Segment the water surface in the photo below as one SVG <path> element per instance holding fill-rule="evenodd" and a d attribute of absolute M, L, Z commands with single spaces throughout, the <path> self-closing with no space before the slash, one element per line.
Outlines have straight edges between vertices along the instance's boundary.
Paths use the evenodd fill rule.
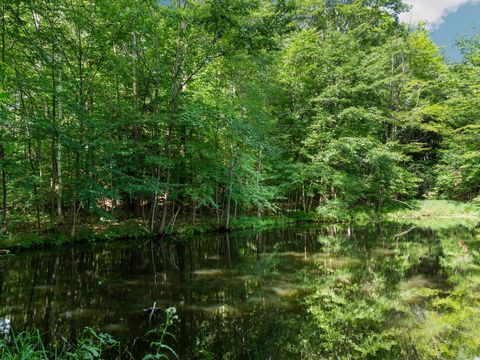
<path fill-rule="evenodd" d="M 197 236 L 185 239 L 170 239 L 162 243 L 126 241 L 109 244 L 81 245 L 20 254 L 1 259 L 0 272 L 0 318 L 7 318 L 16 331 L 40 327 L 47 342 L 59 338 L 75 339 L 86 326 L 112 334 L 125 344 L 132 344 L 137 337 L 131 352 L 139 358 L 149 345 L 142 337 L 151 327 L 162 322 L 162 316 L 151 317 L 144 311 L 155 303 L 159 308 L 176 307 L 180 321 L 174 330 L 177 340 L 171 344 L 183 359 L 219 358 L 232 359 L 309 357 L 308 352 L 301 353 L 299 330 L 315 312 L 326 291 L 343 284 L 361 291 L 356 293 L 368 299 L 377 294 L 400 301 L 404 307 L 412 311 L 391 311 L 385 316 L 385 326 L 397 326 L 413 315 L 422 318 L 428 291 L 445 292 L 452 288 L 442 262 L 445 257 L 443 239 L 447 238 L 452 247 L 463 252 L 462 243 L 471 252 L 478 250 L 477 229 L 458 228 L 441 233 L 408 225 L 379 224 L 365 227 L 295 227 L 257 233 L 247 232 L 214 236 Z M 331 310 L 321 308 L 322 317 Z"/>

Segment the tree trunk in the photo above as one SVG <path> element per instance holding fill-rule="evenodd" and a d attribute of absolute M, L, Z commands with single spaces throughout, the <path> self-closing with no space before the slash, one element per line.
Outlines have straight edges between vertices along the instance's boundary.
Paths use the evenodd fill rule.
<path fill-rule="evenodd" d="M 38 197 L 38 192 L 37 185 L 33 183 L 33 193 L 35 201 L 36 212 L 36 216 L 37 228 L 39 232 L 41 230 L 40 211 L 40 207 Z M 33 176 L 35 173 L 35 167 L 33 161 L 31 146 L 31 140 L 29 136 L 28 143 L 28 156 Z"/>
<path fill-rule="evenodd" d="M 53 132 L 51 137 L 50 152 L 51 167 L 50 190 L 50 204 L 51 222 L 54 223 L 55 203 L 56 187 L 56 183 L 58 178 L 57 165 L 57 161 L 56 157 L 57 153 L 56 144 L 56 126 L 57 128 L 56 119 L 56 113 L 57 99 L 56 94 L 57 88 L 55 72 L 56 72 L 55 60 L 55 39 L 52 45 L 52 116 L 51 121 Z"/>
<path fill-rule="evenodd" d="M 225 212 L 225 230 L 229 231 L 230 221 L 230 217 L 231 199 L 233 180 L 233 140 L 232 138 L 232 142 L 230 145 L 230 154 L 229 175 L 229 183 L 226 201 Z"/>
<path fill-rule="evenodd" d="M 78 189 L 80 185 L 81 175 L 81 161 L 83 148 L 84 144 L 83 143 L 84 139 L 83 138 L 84 134 L 83 123 L 84 98 L 83 89 L 84 84 L 83 71 L 83 49 L 82 44 L 81 33 L 80 29 L 77 29 L 77 39 L 79 48 L 78 51 L 78 56 L 77 58 L 79 74 L 79 93 L 78 91 L 79 100 L 78 98 L 80 112 L 79 121 L 80 142 L 79 147 L 76 152 L 75 159 L 75 181 L 73 197 L 72 202 L 72 219 L 71 236 L 74 237 L 76 233 L 76 229 L 78 217 L 78 213 L 80 209 L 80 204 L 78 204 Z"/>
<path fill-rule="evenodd" d="M 170 107 L 170 113 L 168 119 L 168 130 L 166 151 L 169 164 L 168 164 L 165 188 L 164 197 L 164 201 L 162 209 L 162 215 L 159 229 L 159 233 L 163 234 L 165 230 L 166 221 L 168 206 L 171 177 L 171 171 L 170 167 L 172 158 L 173 123 L 176 116 L 178 96 L 181 89 L 179 87 L 179 75 L 181 63 L 180 54 L 181 49 L 180 36 L 177 36 L 175 60 L 172 79 L 172 95 Z"/>
<path fill-rule="evenodd" d="M 0 141 L 0 161 L 1 169 L 0 174 L 2 186 L 2 223 L 1 222 L 2 231 L 7 231 L 7 186 L 5 166 L 6 155 L 5 154 L 5 149 L 3 143 L 3 135 Z M 5 16 L 5 2 L 3 2 L 2 7 L 2 64 L 6 63 L 5 62 L 5 25 L 6 21 Z M 2 72 L 2 82 L 3 88 L 5 88 L 4 84 L 5 80 L 5 76 Z M 2 104 L 2 112 L 6 113 Z M 3 134 L 3 129 L 1 129 L 2 134 Z"/>
<path fill-rule="evenodd" d="M 158 196 L 158 190 L 160 183 L 160 169 L 159 165 L 157 160 L 157 162 L 154 168 L 154 174 L 157 180 L 156 186 L 151 203 L 151 206 L 149 222 L 149 227 L 150 233 L 153 233 L 154 229 L 155 222 L 157 218 Z M 155 33 L 154 42 L 154 56 L 157 62 L 155 82 L 154 92 L 153 109 L 153 113 L 156 119 L 158 112 L 159 83 L 160 81 L 160 70 L 158 60 L 159 55 L 158 52 L 158 38 Z M 152 138 L 154 139 L 154 143 L 153 154 L 158 160 L 159 152 L 158 146 L 155 140 L 159 133 L 157 123 L 155 122 L 152 133 Z M 163 212 L 162 217 L 163 219 Z"/>
<path fill-rule="evenodd" d="M 306 212 L 306 207 L 305 190 L 305 186 L 303 181 L 302 183 L 302 207 L 304 212 Z"/>
<path fill-rule="evenodd" d="M 60 142 L 57 142 L 57 170 L 58 174 L 57 191 L 57 224 L 59 225 L 63 224 L 63 216 L 62 195 L 62 169 L 61 163 L 62 157 L 62 148 Z"/>
<path fill-rule="evenodd" d="M 257 169 L 257 188 L 259 188 L 260 184 L 260 179 L 262 168 L 262 150 L 260 150 L 259 155 L 259 157 Z M 257 216 L 260 217 L 261 217 L 261 207 L 259 203 L 257 206 Z"/>
<path fill-rule="evenodd" d="M 60 139 L 58 137 L 57 142 L 57 155 L 56 159 L 57 163 L 56 169 L 57 173 L 57 224 L 62 224 L 63 222 L 62 191 L 62 167 L 61 163 L 62 159 L 62 148 Z M 58 124 L 60 128 L 63 119 L 63 115 L 62 92 L 62 74 L 61 51 L 62 41 L 60 40 L 59 52 L 58 61 L 59 70 L 58 77 L 58 90 L 59 94 L 58 101 Z"/>

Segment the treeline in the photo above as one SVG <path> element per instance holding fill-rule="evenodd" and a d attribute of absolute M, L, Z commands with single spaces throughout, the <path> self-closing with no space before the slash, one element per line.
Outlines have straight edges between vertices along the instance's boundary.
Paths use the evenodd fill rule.
<path fill-rule="evenodd" d="M 385 205 L 415 197 L 433 196 L 472 200 L 480 194 L 480 39 L 466 39 L 460 43 L 466 61 L 457 65 L 446 63 L 422 26 L 413 28 L 399 22 L 398 15 L 407 8 L 400 0 L 280 0 L 215 0 L 163 2 L 152 0 L 1 0 L 0 138 L 1 218 L 3 230 L 13 230 L 28 223 L 39 228 L 68 225 L 73 236 L 79 223 L 141 217 L 152 231 L 162 232 L 177 216 L 195 221 L 204 217 L 215 217 L 220 225 L 228 229 L 231 217 L 298 210 L 318 211 L 327 217 L 362 206 L 380 211 Z"/>

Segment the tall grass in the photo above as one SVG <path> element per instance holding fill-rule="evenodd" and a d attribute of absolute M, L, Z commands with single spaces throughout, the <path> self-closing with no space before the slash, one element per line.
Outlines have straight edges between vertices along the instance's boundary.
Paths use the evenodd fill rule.
<path fill-rule="evenodd" d="M 0 340 L 0 360 L 70 360 L 77 359 L 81 360 L 94 359 L 101 359 L 103 354 L 108 351 L 117 350 L 119 355 L 121 352 L 120 343 L 114 339 L 111 335 L 102 333 L 96 333 L 92 328 L 85 328 L 83 337 L 74 344 L 70 343 L 64 339 L 61 344 L 55 344 L 50 347 L 46 347 L 38 330 L 30 331 L 26 331 L 16 334 L 12 332 L 9 337 L 11 339 L 4 339 Z"/>
<path fill-rule="evenodd" d="M 88 327 L 84 329 L 83 336 L 72 344 L 64 338 L 57 342 L 47 347 L 43 341 L 41 334 L 38 330 L 30 331 L 26 331 L 16 334 L 12 331 L 4 338 L 0 340 L 0 360 L 91 360 L 104 359 L 108 354 L 108 358 L 125 359 L 134 359 L 130 352 L 122 348 L 121 344 L 110 335 L 105 333 L 98 333 L 93 329 Z M 170 329 L 178 319 L 175 308 L 168 308 L 166 311 L 166 319 L 163 324 L 147 332 L 144 336 L 152 338 L 150 345 L 152 353 L 145 355 L 143 360 L 160 359 L 169 359 L 173 357 L 178 359 L 178 355 L 172 347 L 165 343 L 169 340 L 176 340 Z"/>

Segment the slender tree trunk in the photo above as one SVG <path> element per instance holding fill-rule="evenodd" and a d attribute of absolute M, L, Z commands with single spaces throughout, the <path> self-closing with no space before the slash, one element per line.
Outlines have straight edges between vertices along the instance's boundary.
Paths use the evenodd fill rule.
<path fill-rule="evenodd" d="M 228 190 L 226 201 L 225 212 L 225 230 L 227 230 L 227 232 L 230 228 L 230 215 L 231 201 L 231 197 L 232 187 L 230 183 Z"/>
<path fill-rule="evenodd" d="M 262 150 L 260 150 L 259 155 L 259 157 L 257 169 L 257 187 L 261 186 L 260 185 L 260 178 L 262 170 Z M 257 216 L 260 217 L 261 217 L 261 208 L 260 203 L 257 207 Z"/>
<path fill-rule="evenodd" d="M 6 157 L 4 144 L 3 129 L 0 129 L 2 136 L 0 140 L 0 163 L 1 167 L 0 174 L 2 186 L 2 215 L 1 222 L 2 231 L 7 231 L 7 186 L 5 165 Z M 5 14 L 6 10 L 4 1 L 2 4 L 2 64 L 6 63 L 5 62 L 5 45 L 6 40 L 5 36 L 6 28 L 6 21 Z M 5 74 L 1 73 L 2 79 L 2 83 L 4 89 L 5 87 Z M 2 104 L 2 112 L 6 115 L 5 109 Z"/>
<path fill-rule="evenodd" d="M 55 48 L 55 39 L 52 45 L 52 116 L 51 121 L 53 132 L 51 138 L 50 153 L 51 167 L 50 190 L 51 222 L 53 223 L 54 219 L 55 207 L 56 183 L 58 178 L 56 152 L 57 152 L 56 145 L 56 134 L 57 129 L 56 118 L 57 96 L 56 97 L 57 88 L 55 72 L 56 72 L 56 67 L 55 63 L 56 59 Z"/>
<path fill-rule="evenodd" d="M 171 171 L 170 166 L 167 170 L 166 184 L 164 185 L 166 186 L 164 194 L 164 200 L 162 210 L 162 214 L 161 221 L 159 229 L 159 234 L 163 234 L 165 230 L 166 221 L 168 208 L 169 196 L 171 176 Z M 170 163 L 172 157 L 172 134 L 173 130 L 172 128 L 172 124 L 169 124 L 168 129 L 167 152 L 167 157 Z"/>
<path fill-rule="evenodd" d="M 33 181 L 33 194 L 35 206 L 37 230 L 41 231 L 40 205 L 38 195 L 38 188 L 37 184 Z M 27 154 L 33 177 L 35 177 L 36 169 L 33 158 L 32 151 L 32 146 L 31 137 L 29 133 L 28 138 Z M 23 86 L 20 80 L 18 83 L 19 100 L 20 108 L 20 116 L 23 117 L 26 112 L 26 107 L 24 99 L 24 95 Z M 17 67 L 15 65 L 15 70 L 17 79 L 20 78 Z"/>
<path fill-rule="evenodd" d="M 57 224 L 62 224 L 63 222 L 62 191 L 62 163 L 61 165 L 62 157 L 62 148 L 60 138 L 57 138 L 57 155 L 56 159 L 57 163 L 56 169 L 57 173 Z M 62 66 L 61 59 L 62 41 L 60 40 L 59 52 L 58 59 L 58 95 L 58 125 L 60 129 L 63 118 L 63 114 L 62 91 L 63 91 L 62 84 Z"/>
<path fill-rule="evenodd" d="M 140 106 L 139 91 L 139 87 L 140 81 L 138 80 L 137 65 L 138 61 L 137 38 L 135 31 L 133 31 L 131 35 L 132 36 L 131 41 L 132 46 L 131 63 L 132 92 L 132 106 L 134 114 L 133 131 L 133 136 L 136 143 L 139 143 L 141 140 L 141 136 L 142 132 L 138 122 L 136 118 L 136 114 L 141 111 Z M 139 202 L 138 197 L 134 196 L 131 204 L 136 215 L 140 214 L 139 213 Z M 140 161 L 137 154 L 134 155 L 134 161 Z"/>
<path fill-rule="evenodd" d="M 132 32 L 132 61 L 131 65 L 132 77 L 132 106 L 134 111 L 137 111 L 138 106 L 138 102 L 137 79 L 137 71 L 136 67 L 137 59 L 137 38 L 135 32 Z M 134 123 L 134 137 L 137 141 L 139 138 L 139 128 L 136 120 Z"/>
<path fill-rule="evenodd" d="M 6 231 L 7 229 L 7 183 L 6 179 L 5 162 L 5 149 L 2 143 L 0 146 L 0 161 L 2 164 L 1 176 L 2 188 L 2 231 Z"/>
<path fill-rule="evenodd" d="M 78 58 L 77 58 L 79 73 L 79 91 L 78 95 L 79 109 L 80 110 L 79 123 L 80 140 L 79 149 L 77 149 L 75 159 L 75 181 L 73 197 L 72 202 L 72 219 L 71 236 L 74 237 L 76 233 L 76 229 L 78 217 L 78 213 L 80 209 L 80 204 L 78 204 L 78 189 L 80 185 L 81 175 L 81 161 L 84 143 L 83 145 L 84 138 L 83 140 L 84 133 L 83 124 L 84 99 L 83 88 L 84 84 L 83 71 L 83 51 L 81 35 L 80 29 L 77 29 L 77 39 L 79 48 L 78 51 Z"/>
<path fill-rule="evenodd" d="M 152 137 L 154 140 L 154 147 L 153 152 L 154 156 L 158 158 L 159 154 L 158 144 L 157 146 L 156 138 L 159 134 L 157 121 L 158 109 L 159 86 L 160 78 L 160 71 L 158 61 L 159 54 L 158 53 L 158 38 L 155 33 L 154 42 L 154 56 L 157 62 L 154 92 L 154 104 L 153 113 L 155 117 L 155 123 L 153 127 Z M 157 181 L 151 204 L 149 224 L 150 233 L 153 233 L 154 229 L 155 222 L 157 218 L 158 196 L 158 190 L 160 183 L 160 168 L 157 160 L 157 162 L 154 167 L 154 174 L 156 177 Z M 163 218 L 163 212 L 162 215 Z"/>
<path fill-rule="evenodd" d="M 232 137 L 232 142 L 230 145 L 230 154 L 229 175 L 229 182 L 225 208 L 225 230 L 229 231 L 230 221 L 230 216 L 231 200 L 233 180 L 233 139 Z"/>
<path fill-rule="evenodd" d="M 76 167 L 75 176 L 75 183 L 73 196 L 72 203 L 72 219 L 71 236 L 74 237 L 76 233 L 76 230 L 77 220 L 79 208 L 77 208 L 78 194 L 78 190 L 80 179 L 80 152 L 78 149 L 75 156 L 75 169 Z"/>
<path fill-rule="evenodd" d="M 39 201 L 38 196 L 38 192 L 37 185 L 33 183 L 33 193 L 35 201 L 36 215 L 37 228 L 39 232 L 41 230 L 40 209 Z M 32 151 L 31 140 L 29 136 L 28 143 L 28 155 L 30 166 L 31 166 L 32 174 L 35 174 L 35 167 L 33 162 Z"/>
<path fill-rule="evenodd" d="M 176 52 L 172 80 L 172 94 L 170 112 L 168 119 L 167 149 L 166 149 L 169 165 L 167 169 L 166 184 L 165 183 L 164 201 L 162 209 L 162 215 L 159 229 L 159 233 L 163 234 L 165 230 L 166 220 L 168 208 L 171 177 L 171 168 L 170 168 L 172 157 L 173 124 L 176 115 L 178 103 L 177 105 L 179 90 L 179 75 L 181 62 L 180 55 L 181 50 L 180 37 L 178 35 L 176 45 Z"/>
<path fill-rule="evenodd" d="M 49 184 L 50 188 L 50 206 L 48 207 L 49 211 L 50 218 L 50 222 L 53 223 L 54 219 L 54 211 L 53 178 L 53 173 L 54 161 L 52 160 L 51 163 L 52 164 L 51 175 Z M 36 12 L 35 8 L 32 8 L 32 14 L 33 24 L 35 28 L 36 34 L 40 39 L 42 35 L 41 32 L 41 21 L 42 17 Z M 37 149 L 36 153 L 37 157 L 37 161 L 39 165 L 39 169 L 40 183 L 42 183 L 42 179 L 43 175 L 41 165 L 41 144 L 42 138 L 37 133 L 36 140 Z M 38 50 L 41 54 L 39 62 L 40 73 L 46 77 L 44 58 L 46 58 L 42 44 L 40 44 Z M 49 100 L 46 94 L 43 98 L 43 107 L 45 120 L 50 119 L 50 111 Z M 50 156 L 51 160 L 53 156 L 53 135 L 52 140 Z"/>
<path fill-rule="evenodd" d="M 196 220 L 196 213 L 197 209 L 195 201 L 193 204 L 192 211 L 192 222 L 195 226 Z"/>
<path fill-rule="evenodd" d="M 303 181 L 302 183 L 302 207 L 304 212 L 306 212 L 306 207 L 305 190 L 305 186 Z"/>
<path fill-rule="evenodd" d="M 215 209 L 216 213 L 217 227 L 220 227 L 220 213 L 219 206 L 220 208 L 219 199 L 219 185 L 217 181 L 216 185 L 215 194 L 215 201 L 216 207 Z"/>
<path fill-rule="evenodd" d="M 113 197 L 114 192 L 113 177 L 113 168 L 112 159 L 112 155 L 110 152 L 110 188 L 111 206 L 111 214 L 112 218 L 114 218 L 115 202 L 114 195 Z"/>
<path fill-rule="evenodd" d="M 113 161 L 112 154 L 110 151 L 110 189 L 111 195 L 110 193 L 111 199 L 111 215 L 113 219 L 115 210 L 117 203 L 115 198 L 114 200 L 114 186 L 113 165 Z M 116 108 L 118 109 L 120 108 L 119 101 L 120 97 L 119 84 L 118 75 L 115 71 L 115 96 Z M 115 57 L 118 57 L 118 52 L 117 47 L 114 43 L 113 48 L 113 49 Z"/>

